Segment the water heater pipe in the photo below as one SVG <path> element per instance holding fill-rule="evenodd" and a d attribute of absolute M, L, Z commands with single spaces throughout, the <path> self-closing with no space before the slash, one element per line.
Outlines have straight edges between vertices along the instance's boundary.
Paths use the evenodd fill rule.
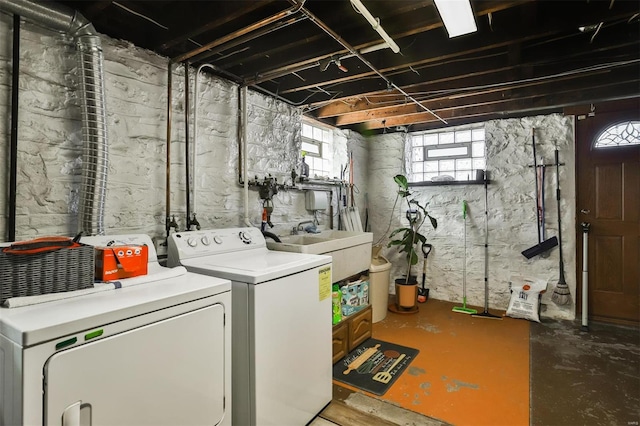
<path fill-rule="evenodd" d="M 215 71 L 216 69 L 212 64 L 201 64 L 196 70 L 194 86 L 194 105 L 193 142 L 193 174 L 192 174 L 194 181 L 192 187 L 192 196 L 193 213 L 197 212 L 197 203 L 195 178 L 197 169 L 197 157 L 198 135 L 198 116 L 199 94 L 199 76 L 202 69 L 209 68 Z"/>
<path fill-rule="evenodd" d="M 242 153 L 243 169 L 242 178 L 244 186 L 244 224 L 247 226 L 252 226 L 249 217 L 249 200 L 248 179 L 247 175 L 248 171 L 248 163 L 247 159 L 248 155 L 247 128 L 247 116 L 248 118 L 247 109 L 247 86 L 243 86 L 241 89 L 241 123 Z"/>
<path fill-rule="evenodd" d="M 172 62 L 168 60 L 167 71 L 167 108 L 166 145 L 166 173 L 165 196 L 166 213 L 165 222 L 166 236 L 169 237 L 171 225 L 171 207 L 170 200 L 171 190 L 170 186 L 171 182 L 170 180 L 171 160 L 171 130 L 172 108 Z"/>
<path fill-rule="evenodd" d="M 21 20 L 19 15 L 15 14 L 13 18 L 13 40 L 12 63 L 12 87 L 11 108 L 10 157 L 9 190 L 9 214 L 7 224 L 7 241 L 15 241 L 16 237 L 16 213 L 17 205 L 16 201 L 17 185 L 17 156 L 18 134 L 19 94 L 20 43 L 20 24 Z"/>

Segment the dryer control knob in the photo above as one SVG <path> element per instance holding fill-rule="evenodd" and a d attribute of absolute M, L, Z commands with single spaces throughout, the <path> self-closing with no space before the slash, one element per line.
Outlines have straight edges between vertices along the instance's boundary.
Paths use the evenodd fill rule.
<path fill-rule="evenodd" d="M 202 244 L 206 246 L 210 245 L 211 241 L 208 236 L 204 235 L 201 239 Z"/>
<path fill-rule="evenodd" d="M 192 247 L 196 247 L 197 245 L 197 240 L 195 238 L 189 237 L 187 240 L 187 244 Z"/>
<path fill-rule="evenodd" d="M 251 237 L 250 233 L 246 232 L 239 232 L 239 237 L 243 243 L 248 244 L 252 243 L 251 242 Z"/>
<path fill-rule="evenodd" d="M 216 235 L 213 239 L 216 244 L 222 244 L 223 240 L 220 236 Z"/>

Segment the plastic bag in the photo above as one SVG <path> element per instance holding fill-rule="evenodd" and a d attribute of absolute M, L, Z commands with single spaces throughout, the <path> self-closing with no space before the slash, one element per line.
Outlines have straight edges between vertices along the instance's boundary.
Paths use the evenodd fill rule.
<path fill-rule="evenodd" d="M 547 288 L 547 281 L 542 279 L 518 276 L 512 276 L 509 283 L 511 291 L 511 296 L 506 315 L 513 318 L 517 318 L 526 319 L 531 321 L 540 322 L 539 312 L 540 304 L 540 295 L 545 292 Z"/>

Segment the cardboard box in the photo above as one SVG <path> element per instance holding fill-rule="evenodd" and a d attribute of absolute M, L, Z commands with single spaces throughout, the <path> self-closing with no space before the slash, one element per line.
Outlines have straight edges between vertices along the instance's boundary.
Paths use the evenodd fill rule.
<path fill-rule="evenodd" d="M 147 274 L 148 258 L 148 247 L 145 245 L 122 245 L 124 246 L 96 247 L 95 270 L 95 276 L 97 280 L 108 281 L 133 277 Z"/>
<path fill-rule="evenodd" d="M 365 308 L 369 303 L 369 284 L 368 280 L 357 280 L 341 287 L 342 299 L 341 305 L 342 307 L 342 317 L 351 315 Z"/>

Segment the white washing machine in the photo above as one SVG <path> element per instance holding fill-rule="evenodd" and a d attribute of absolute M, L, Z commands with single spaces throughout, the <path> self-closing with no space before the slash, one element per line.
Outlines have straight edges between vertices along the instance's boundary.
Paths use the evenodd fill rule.
<path fill-rule="evenodd" d="M 234 424 L 243 426 L 254 425 L 300 426 L 306 424 L 332 400 L 331 257 L 268 250 L 263 236 L 257 228 L 232 228 L 172 234 L 168 243 L 168 265 L 183 264 L 189 271 L 230 279 L 232 283 L 233 324 L 232 331 L 232 413 Z"/>
<path fill-rule="evenodd" d="M 151 239 L 145 235 L 82 238 L 83 243 L 105 246 L 109 241 L 121 241 L 128 244 L 147 244 L 149 248 L 149 275 L 121 281 L 122 288 L 17 308 L 0 308 L 0 425 L 19 425 L 231 425 L 230 401 L 231 383 L 230 281 L 190 273 L 182 268 L 170 270 L 159 265 Z"/>

